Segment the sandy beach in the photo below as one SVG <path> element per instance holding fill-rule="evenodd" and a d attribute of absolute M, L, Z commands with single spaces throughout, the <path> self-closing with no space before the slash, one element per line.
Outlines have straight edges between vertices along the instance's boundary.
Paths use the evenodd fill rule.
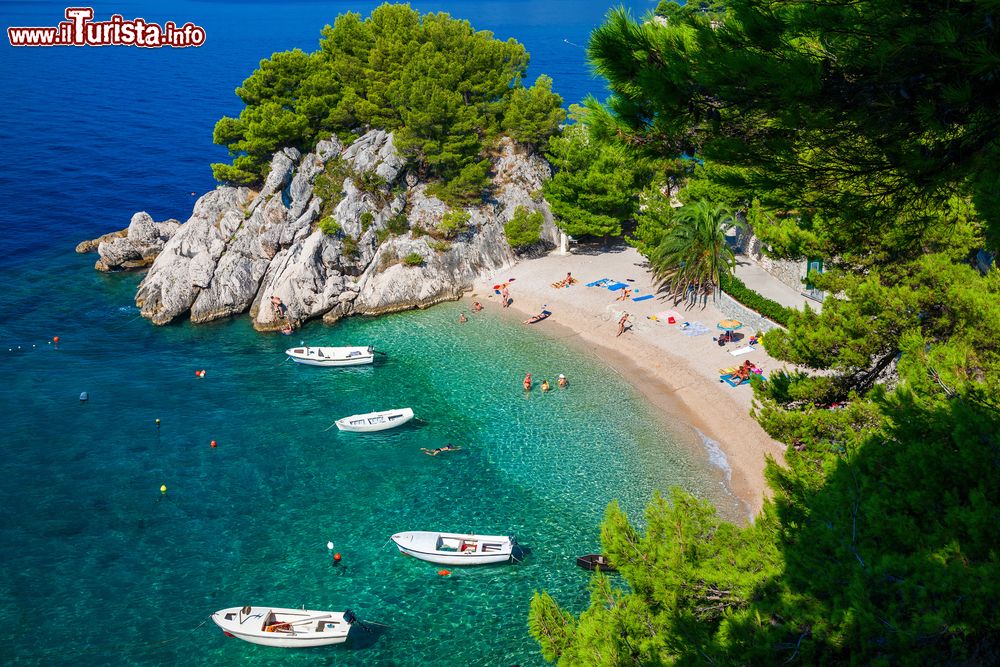
<path fill-rule="evenodd" d="M 643 257 L 634 248 L 615 248 L 599 253 L 552 254 L 536 259 L 527 259 L 479 283 L 466 300 L 478 300 L 488 309 L 500 309 L 501 303 L 492 286 L 507 282 L 512 303 L 509 309 L 528 318 L 545 308 L 553 313 L 547 320 L 531 325 L 545 333 L 590 351 L 635 387 L 654 406 L 719 443 L 731 469 L 730 491 L 747 504 L 750 513 L 756 516 L 768 491 L 763 473 L 768 454 L 782 462 L 784 446 L 770 438 L 750 414 L 753 392 L 749 386 L 734 387 L 719 381 L 720 369 L 738 365 L 749 359 L 767 375 L 783 365 L 768 356 L 761 345 L 752 353 L 733 357 L 729 352 L 744 346 L 752 331 L 741 331 L 746 337 L 723 348 L 711 339 L 721 333 L 715 326 L 725 317 L 712 305 L 687 309 L 655 293 L 655 283 Z M 655 296 L 638 302 L 616 300 L 619 294 L 601 286 L 589 287 L 585 285 L 604 278 L 625 283 L 634 290 L 631 297 Z M 684 321 L 703 324 L 709 331 L 701 335 L 685 335 L 680 326 Z M 675 325 L 649 318 L 670 309 L 682 315 Z M 631 325 L 621 337 L 616 336 L 621 313 L 629 312 Z M 552 284 L 564 278 L 569 271 L 578 282 L 566 288 L 552 288 Z"/>

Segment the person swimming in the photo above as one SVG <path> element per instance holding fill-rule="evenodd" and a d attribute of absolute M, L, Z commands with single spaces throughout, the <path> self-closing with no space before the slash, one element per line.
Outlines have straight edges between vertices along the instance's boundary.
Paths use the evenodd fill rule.
<path fill-rule="evenodd" d="M 523 381 L 523 386 L 526 391 L 530 391 L 532 385 L 531 372 L 528 373 L 527 372 Z"/>
<path fill-rule="evenodd" d="M 568 381 L 564 374 L 559 374 L 557 383 L 560 388 L 566 388 L 568 385 Z"/>
<path fill-rule="evenodd" d="M 551 388 L 547 380 L 547 379 L 542 381 L 541 386 L 541 390 L 544 392 L 549 392 Z"/>
<path fill-rule="evenodd" d="M 453 451 L 457 451 L 461 450 L 461 447 L 449 443 L 444 446 L 432 449 L 425 448 L 421 448 L 421 451 L 426 454 L 431 456 L 435 456 L 442 452 Z"/>

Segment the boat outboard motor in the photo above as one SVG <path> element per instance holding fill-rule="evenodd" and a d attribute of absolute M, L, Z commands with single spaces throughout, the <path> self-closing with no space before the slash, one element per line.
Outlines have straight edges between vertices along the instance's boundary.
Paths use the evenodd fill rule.
<path fill-rule="evenodd" d="M 343 616 L 344 621 L 349 625 L 353 625 L 354 623 L 358 621 L 357 617 L 355 613 L 349 609 L 344 611 Z"/>

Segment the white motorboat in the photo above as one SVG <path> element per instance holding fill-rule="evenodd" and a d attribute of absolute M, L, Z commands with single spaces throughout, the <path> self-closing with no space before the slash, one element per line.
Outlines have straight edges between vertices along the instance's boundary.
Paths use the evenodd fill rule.
<path fill-rule="evenodd" d="M 368 364 L 373 363 L 375 350 L 371 346 L 363 347 L 306 347 L 289 348 L 285 353 L 295 362 L 308 365 L 321 366 L 348 366 Z"/>
<path fill-rule="evenodd" d="M 435 563 L 449 565 L 473 565 L 506 562 L 512 559 L 516 539 L 512 536 L 500 536 L 446 533 L 429 531 L 411 531 L 394 534 L 391 538 L 401 552 L 419 559 Z"/>
<path fill-rule="evenodd" d="M 385 430 L 399 426 L 408 422 L 415 416 L 412 408 L 402 408 L 390 410 L 353 415 L 337 420 L 335 424 L 339 430 L 353 432 L 372 432 Z"/>
<path fill-rule="evenodd" d="M 351 624 L 358 620 L 350 610 L 340 612 L 246 606 L 224 609 L 214 613 L 211 618 L 227 636 L 234 637 L 256 644 L 286 648 L 304 648 L 344 643 L 347 639 Z"/>

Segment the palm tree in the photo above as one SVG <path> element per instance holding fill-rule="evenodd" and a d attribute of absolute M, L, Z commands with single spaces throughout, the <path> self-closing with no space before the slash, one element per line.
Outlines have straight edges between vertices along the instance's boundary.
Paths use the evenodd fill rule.
<path fill-rule="evenodd" d="M 692 289 L 696 295 L 707 294 L 719 288 L 723 275 L 731 275 L 736 265 L 735 255 L 726 241 L 725 231 L 734 225 L 743 226 L 728 208 L 702 201 L 680 207 L 674 213 L 665 236 L 649 255 L 654 274 L 677 300 L 684 298 Z"/>

